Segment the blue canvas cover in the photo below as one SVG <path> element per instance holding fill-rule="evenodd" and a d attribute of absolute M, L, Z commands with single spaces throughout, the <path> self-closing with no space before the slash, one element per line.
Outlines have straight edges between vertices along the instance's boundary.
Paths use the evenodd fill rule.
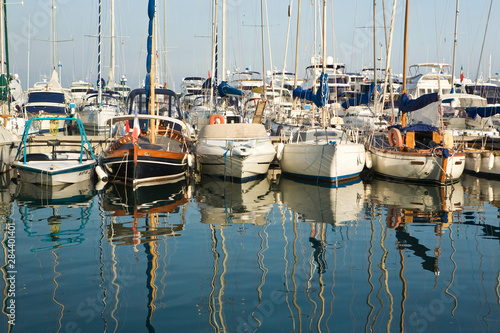
<path fill-rule="evenodd" d="M 329 91 L 328 84 L 328 74 L 322 73 L 320 77 L 320 85 L 315 95 L 311 90 L 306 90 L 299 88 L 293 89 L 293 96 L 298 98 L 313 102 L 317 107 L 321 108 L 327 104 Z"/>
<path fill-rule="evenodd" d="M 490 117 L 500 113 L 500 106 L 489 106 L 485 107 L 467 107 L 466 110 L 468 117 L 472 118 L 476 118 L 478 115 L 483 118 L 486 117 Z"/>
<path fill-rule="evenodd" d="M 363 94 L 359 96 L 355 97 L 343 102 L 341 105 L 343 109 L 347 109 L 351 106 L 355 106 L 360 105 L 367 104 L 372 100 L 371 95 L 372 97 L 372 92 L 375 86 L 376 85 L 372 82 L 370 86 L 368 91 Z"/>
<path fill-rule="evenodd" d="M 439 101 L 439 97 L 438 93 L 432 93 L 424 95 L 416 99 L 410 99 L 406 93 L 401 95 L 399 103 L 399 110 L 404 113 L 412 112 L 421 109 L 430 104 Z"/>
<path fill-rule="evenodd" d="M 236 96 L 240 96 L 244 95 L 244 92 L 229 85 L 226 81 L 222 81 L 218 86 L 218 92 L 220 97 Z"/>

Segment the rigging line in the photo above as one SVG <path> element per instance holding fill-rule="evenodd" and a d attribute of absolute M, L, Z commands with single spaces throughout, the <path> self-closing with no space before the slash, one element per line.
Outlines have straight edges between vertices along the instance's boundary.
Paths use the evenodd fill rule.
<path fill-rule="evenodd" d="M 484 46 L 488 28 L 491 11 L 493 0 L 491 0 L 490 3 L 487 19 L 485 29 L 482 45 L 479 59 L 478 64 L 478 68 L 476 74 L 475 86 L 477 85 L 478 81 L 479 72 L 481 64 L 482 54 L 483 54 Z"/>

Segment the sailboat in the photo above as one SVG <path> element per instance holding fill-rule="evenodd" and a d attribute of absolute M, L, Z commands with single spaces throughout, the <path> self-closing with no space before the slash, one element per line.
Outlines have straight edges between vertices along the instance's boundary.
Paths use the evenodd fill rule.
<path fill-rule="evenodd" d="M 80 111 L 78 111 L 78 118 L 81 119 L 87 132 L 96 135 L 102 135 L 109 131 L 109 125 L 107 125 L 107 121 L 114 116 L 124 115 L 120 107 L 119 99 L 121 95 L 103 91 L 103 82 L 101 74 L 101 54 L 100 50 L 101 40 L 101 1 L 99 1 L 99 23 L 98 42 L 99 46 L 98 57 L 98 72 L 97 91 L 88 91 L 84 99 L 82 107 Z M 112 59 L 111 64 L 108 84 L 114 84 L 114 60 Z M 113 35 L 112 38 L 112 45 L 113 43 Z"/>
<path fill-rule="evenodd" d="M 358 177 L 365 165 L 365 150 L 364 145 L 349 137 L 345 131 L 340 128 L 327 126 L 326 113 L 326 106 L 328 102 L 329 91 L 328 82 L 328 75 L 325 71 L 327 61 L 323 61 L 323 70 L 319 78 L 319 86 L 316 93 L 298 88 L 293 91 L 294 97 L 305 99 L 314 103 L 316 107 L 322 110 L 322 126 L 311 126 L 294 132 L 290 141 L 286 143 L 280 143 L 277 148 L 277 157 L 280 163 L 282 173 L 289 176 L 320 182 L 333 183 L 337 184 Z M 323 0 L 323 57 L 326 53 L 326 0 Z"/>
<path fill-rule="evenodd" d="M 116 128 L 115 124 L 125 122 L 125 133 L 114 131 L 111 145 L 101 154 L 101 162 L 109 180 L 126 184 L 134 187 L 142 185 L 155 184 L 184 177 L 192 160 L 191 149 L 190 130 L 184 120 L 178 95 L 171 90 L 155 88 L 154 67 L 155 55 L 153 38 L 155 7 L 154 1 L 150 0 L 148 14 L 150 21 L 148 44 L 146 87 L 135 89 L 130 93 L 127 102 L 128 115 L 113 117 L 108 122 L 111 128 Z"/>
<path fill-rule="evenodd" d="M 33 87 L 28 90 L 28 100 L 24 108 L 28 119 L 39 118 L 61 118 L 70 117 L 68 103 L 71 99 L 70 94 L 61 87 L 59 75 L 56 70 L 57 66 L 56 37 L 55 17 L 56 13 L 55 0 L 52 0 L 52 46 L 53 68 L 49 82 L 44 81 L 35 83 Z M 66 129 L 66 121 L 54 119 L 53 121 L 40 123 L 40 127 L 33 126 L 36 131 L 35 133 L 41 134 L 48 133 L 55 135 L 59 132 L 64 132 Z"/>
<path fill-rule="evenodd" d="M 441 99 L 439 93 L 434 93 L 423 95 L 416 99 L 410 99 L 406 92 L 406 71 L 409 0 L 407 0 L 404 52 L 403 91 L 399 104 L 399 109 L 402 113 L 401 125 L 390 126 L 385 130 L 377 133 L 370 137 L 368 142 L 367 167 L 371 167 L 375 173 L 391 178 L 420 182 L 426 182 L 442 184 L 456 182 L 464 171 L 465 153 L 455 148 L 452 133 L 443 129 L 443 125 Z"/>

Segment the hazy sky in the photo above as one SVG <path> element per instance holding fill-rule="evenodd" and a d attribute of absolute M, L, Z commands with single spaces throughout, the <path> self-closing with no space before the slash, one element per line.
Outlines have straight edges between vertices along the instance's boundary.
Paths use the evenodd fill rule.
<path fill-rule="evenodd" d="M 166 39 L 167 69 L 167 80 L 170 87 L 178 91 L 182 77 L 195 75 L 206 77 L 211 66 L 211 42 L 212 0 L 157 0 L 157 7 L 160 70 L 164 72 L 163 59 Z M 9 51 L 11 72 L 20 74 L 23 87 L 28 83 L 28 62 L 29 66 L 29 86 L 51 74 L 52 66 L 52 0 L 25 0 L 23 6 L 12 0 L 8 6 Z M 56 0 L 57 56 L 62 65 L 62 83 L 66 88 L 74 80 L 85 79 L 95 84 L 97 77 L 98 0 Z M 359 71 L 364 67 L 373 66 L 373 0 L 327 0 L 327 53 L 338 62 L 345 63 L 349 72 Z M 422 62 L 441 62 L 452 63 L 452 58 L 456 0 L 412 0 L 410 6 L 409 65 Z M 144 81 L 147 28 L 147 0 L 115 0 L 116 79 L 125 74 L 131 87 L 136 87 Z M 227 0 L 227 70 L 250 68 L 262 72 L 262 59 L 261 0 Z M 291 25 L 286 69 L 293 72 L 295 64 L 298 0 L 263 0 L 267 8 L 265 38 L 266 69 L 276 68 L 282 69 L 284 61 L 288 19 L 288 6 L 292 3 Z M 463 65 L 465 76 L 476 77 L 489 8 L 490 0 L 462 0 L 460 3 L 456 76 Z M 315 51 L 315 12 L 313 4 L 319 2 L 317 16 L 321 15 L 322 1 L 302 0 L 298 68 L 298 76 L 304 76 L 304 71 Z M 493 3 L 479 75 L 488 76 L 491 55 L 492 75 L 500 70 L 500 20 L 500 3 Z M 397 74 L 402 72 L 403 25 L 405 1 L 398 0 L 392 54 L 392 67 Z M 102 76 L 107 79 L 110 60 L 110 0 L 102 0 Z M 382 0 L 377 0 L 377 52 L 380 52 L 380 42 L 385 46 Z M 386 20 L 389 27 L 393 1 L 386 0 Z M 321 51 L 320 32 L 318 28 L 317 52 Z"/>

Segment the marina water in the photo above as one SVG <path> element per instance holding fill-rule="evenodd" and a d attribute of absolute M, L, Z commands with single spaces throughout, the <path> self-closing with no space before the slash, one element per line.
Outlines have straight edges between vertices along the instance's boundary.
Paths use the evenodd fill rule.
<path fill-rule="evenodd" d="M 374 178 L 359 180 L 334 188 L 282 178 L 267 178 L 238 183 L 203 176 L 200 182 L 190 179 L 168 184 L 137 189 L 111 184 L 84 183 L 48 190 L 4 180 L 1 191 L 2 269 L 3 309 L 0 322 L 2 332 L 288 332 L 375 332 L 388 331 L 411 332 L 498 332 L 500 328 L 500 182 L 465 174 L 457 184 L 442 187 L 400 183 Z"/>

